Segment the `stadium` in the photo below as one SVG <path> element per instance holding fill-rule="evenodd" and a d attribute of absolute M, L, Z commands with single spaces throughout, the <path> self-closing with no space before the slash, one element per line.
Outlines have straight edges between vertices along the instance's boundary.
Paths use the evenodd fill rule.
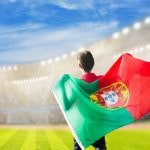
<path fill-rule="evenodd" d="M 50 58 L 47 60 L 43 60 L 39 62 L 31 64 L 16 65 L 10 66 L 3 66 L 0 68 L 1 82 L 0 90 L 1 94 L 0 101 L 0 123 L 3 124 L 48 124 L 46 125 L 65 123 L 65 120 L 54 97 L 52 92 L 52 88 L 59 77 L 64 74 L 70 74 L 76 77 L 80 77 L 81 73 L 79 72 L 77 63 L 76 58 L 76 54 L 81 51 L 86 49 L 91 51 L 95 57 L 96 63 L 94 70 L 97 74 L 105 74 L 109 68 L 116 60 L 120 55 L 124 53 L 128 53 L 132 54 L 136 57 L 149 61 L 150 61 L 150 33 L 148 32 L 150 29 L 150 19 L 149 17 L 144 20 L 136 23 L 132 26 L 125 28 L 117 33 L 115 33 L 111 36 L 101 41 L 98 41 L 93 44 L 88 45 L 70 53 L 59 56 L 55 58 Z"/>
<path fill-rule="evenodd" d="M 73 145 L 72 136 L 67 126 L 66 122 L 58 105 L 52 93 L 52 89 L 57 79 L 62 75 L 67 73 L 77 77 L 81 75 L 77 68 L 76 55 L 79 52 L 85 50 L 90 50 L 95 57 L 96 63 L 94 70 L 97 74 L 105 74 L 108 69 L 117 59 L 122 53 L 129 53 L 141 59 L 148 61 L 150 61 L 150 17 L 146 18 L 146 19 L 136 23 L 129 27 L 125 28 L 109 37 L 103 40 L 101 40 L 66 54 L 31 64 L 18 64 L 10 66 L 2 66 L 0 69 L 0 83 L 1 81 L 0 90 L 0 112 L 1 134 L 0 149 L 11 149 L 15 150 L 19 149 L 24 150 L 44 149 L 45 150 L 58 148 L 56 149 L 69 150 Z M 124 145 L 121 140 L 131 143 L 126 146 L 129 150 L 140 149 L 148 150 L 150 146 L 148 140 L 150 137 L 149 122 L 150 114 L 147 114 L 142 120 L 147 122 L 143 124 L 141 121 L 137 124 L 128 126 L 112 133 L 107 136 L 108 148 L 113 146 L 115 148 L 109 148 L 114 150 L 118 149 L 125 150 L 125 147 L 119 145 Z M 135 147 L 135 142 L 142 138 L 146 138 L 145 143 L 138 143 Z M 124 139 L 122 136 L 127 137 L 131 135 L 132 139 L 131 141 L 127 138 Z M 116 143 L 115 139 L 120 141 L 121 144 Z M 117 136 L 121 136 L 119 140 Z M 112 136 L 114 140 L 111 140 Z"/>

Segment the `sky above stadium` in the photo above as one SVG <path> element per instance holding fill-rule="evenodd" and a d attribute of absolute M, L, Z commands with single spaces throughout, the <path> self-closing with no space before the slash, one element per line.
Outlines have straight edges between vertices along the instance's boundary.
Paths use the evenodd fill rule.
<path fill-rule="evenodd" d="M 140 21 L 146 17 L 150 16 L 150 0 L 0 0 L 0 65 L 8 64 L 29 63 L 39 61 L 45 59 L 52 58 L 77 49 L 86 45 L 92 43 L 110 36 L 115 32 L 127 26 L 131 25 L 137 21 Z"/>

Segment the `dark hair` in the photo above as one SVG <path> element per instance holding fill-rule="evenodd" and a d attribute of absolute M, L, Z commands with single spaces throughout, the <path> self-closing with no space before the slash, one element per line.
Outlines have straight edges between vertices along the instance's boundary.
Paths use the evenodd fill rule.
<path fill-rule="evenodd" d="M 82 67 L 85 72 L 90 72 L 92 69 L 94 65 L 94 60 L 93 56 L 90 51 L 86 51 L 78 53 L 77 58 L 79 61 L 80 66 Z"/>

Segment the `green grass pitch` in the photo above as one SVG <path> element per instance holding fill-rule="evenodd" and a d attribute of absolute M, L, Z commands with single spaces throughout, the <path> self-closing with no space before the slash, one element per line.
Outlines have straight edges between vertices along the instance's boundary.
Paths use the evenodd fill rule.
<path fill-rule="evenodd" d="M 0 131 L 0 150 L 72 150 L 73 148 L 73 138 L 69 130 L 63 129 L 13 129 L 1 128 Z M 117 130 L 113 132 L 112 132 L 106 136 L 106 141 L 108 149 L 109 150 L 150 150 L 150 129 L 146 130 L 147 129 L 141 130 L 133 130 L 129 129 L 131 130 Z M 94 150 L 91 146 L 86 150 Z"/>

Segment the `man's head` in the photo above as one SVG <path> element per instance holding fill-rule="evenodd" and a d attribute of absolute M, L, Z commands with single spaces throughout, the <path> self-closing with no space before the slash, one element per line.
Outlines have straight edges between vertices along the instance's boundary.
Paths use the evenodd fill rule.
<path fill-rule="evenodd" d="M 79 63 L 79 67 L 85 71 L 83 72 L 87 72 L 87 73 L 91 72 L 92 69 L 94 65 L 94 59 L 90 51 L 85 51 L 78 53 L 77 58 L 77 59 Z"/>

